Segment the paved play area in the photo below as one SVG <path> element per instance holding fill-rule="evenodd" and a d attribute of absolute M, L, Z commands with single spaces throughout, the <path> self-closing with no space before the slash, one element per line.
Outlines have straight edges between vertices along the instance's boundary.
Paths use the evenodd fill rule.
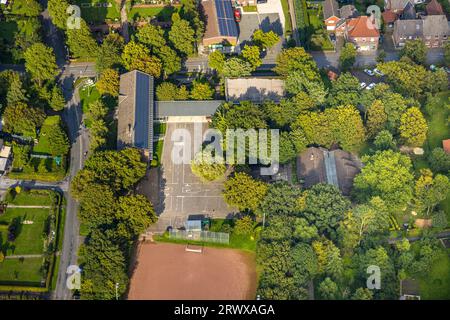
<path fill-rule="evenodd" d="M 174 147 L 174 143 L 180 145 L 180 142 L 172 142 L 172 133 L 177 129 L 184 129 L 191 133 L 192 141 L 194 136 L 194 125 L 199 126 L 199 132 L 205 132 L 208 127 L 208 122 L 198 123 L 174 123 L 168 122 L 167 126 L 162 157 L 159 184 L 160 184 L 161 196 L 159 203 L 158 210 L 160 214 L 158 222 L 154 227 L 160 231 L 164 230 L 167 226 L 178 227 L 183 226 L 186 220 L 189 215 L 202 214 L 217 218 L 224 218 L 233 213 L 233 208 L 229 208 L 223 199 L 222 192 L 223 182 L 216 182 L 204 183 L 193 174 L 189 164 L 175 164 L 172 160 L 171 154 Z M 195 149 L 192 144 L 191 149 L 192 157 Z"/>
<path fill-rule="evenodd" d="M 256 289 L 256 268 L 253 254 L 237 250 L 205 247 L 201 253 L 186 251 L 186 245 L 165 243 L 146 243 L 139 246 L 137 257 L 137 264 L 132 277 L 128 296 L 128 300 L 246 300 L 255 299 Z"/>

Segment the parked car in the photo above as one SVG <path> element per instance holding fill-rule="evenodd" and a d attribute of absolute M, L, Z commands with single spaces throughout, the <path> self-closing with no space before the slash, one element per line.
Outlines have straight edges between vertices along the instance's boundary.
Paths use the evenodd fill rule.
<path fill-rule="evenodd" d="M 239 8 L 235 8 L 234 11 L 234 18 L 237 23 L 239 23 L 241 20 L 241 12 Z"/>
<path fill-rule="evenodd" d="M 336 35 L 334 33 L 330 33 L 329 38 L 330 36 L 330 40 L 333 42 L 336 42 Z"/>
<path fill-rule="evenodd" d="M 360 89 L 364 89 L 367 85 L 365 82 L 361 82 L 360 85 Z"/>
<path fill-rule="evenodd" d="M 384 76 L 384 75 L 381 71 L 376 68 L 372 71 L 377 75 L 380 76 Z"/>
<path fill-rule="evenodd" d="M 370 76 L 373 76 L 374 74 L 374 72 L 372 70 L 368 69 L 364 69 L 364 72 Z"/>
<path fill-rule="evenodd" d="M 436 71 L 437 70 L 436 66 L 432 64 L 433 65 L 429 65 L 431 66 L 429 67 L 431 71 Z"/>
<path fill-rule="evenodd" d="M 450 73 L 450 68 L 448 67 L 444 67 L 444 69 L 449 75 Z"/>
<path fill-rule="evenodd" d="M 375 83 L 373 83 L 369 84 L 366 88 L 366 90 L 370 90 L 374 88 L 376 85 Z"/>

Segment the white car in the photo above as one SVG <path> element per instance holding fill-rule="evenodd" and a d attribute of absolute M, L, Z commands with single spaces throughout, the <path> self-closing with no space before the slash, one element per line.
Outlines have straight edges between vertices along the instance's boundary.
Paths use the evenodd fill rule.
<path fill-rule="evenodd" d="M 366 88 L 366 90 L 370 90 L 374 88 L 376 85 L 375 83 L 373 83 L 369 84 Z"/>
<path fill-rule="evenodd" d="M 361 82 L 360 85 L 360 89 L 362 89 L 366 88 L 367 84 L 365 82 Z"/>
<path fill-rule="evenodd" d="M 364 69 L 364 72 L 370 76 L 373 76 L 374 74 L 374 72 L 372 70 L 368 69 Z"/>
<path fill-rule="evenodd" d="M 381 71 L 376 68 L 372 71 L 377 75 L 380 76 L 384 76 L 384 75 Z"/>

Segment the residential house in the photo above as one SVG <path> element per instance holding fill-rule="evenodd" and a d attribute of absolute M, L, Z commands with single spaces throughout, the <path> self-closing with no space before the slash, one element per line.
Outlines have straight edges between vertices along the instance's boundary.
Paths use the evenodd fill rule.
<path fill-rule="evenodd" d="M 417 16 L 414 4 L 410 2 L 408 2 L 399 18 L 402 20 L 407 20 L 416 19 Z"/>
<path fill-rule="evenodd" d="M 384 5 L 385 11 L 388 10 L 398 15 L 401 15 L 409 3 L 411 3 L 410 0 L 385 0 L 385 7 Z"/>
<path fill-rule="evenodd" d="M 361 171 L 362 163 L 358 157 L 346 151 L 338 149 L 336 150 L 330 151 L 324 148 L 309 147 L 297 157 L 297 176 L 303 187 L 308 188 L 319 183 L 327 183 L 338 187 L 344 195 L 349 195 L 352 189 L 354 177 Z"/>
<path fill-rule="evenodd" d="M 118 124 L 117 141 L 117 148 L 122 149 L 126 147 L 135 147 L 141 150 L 144 159 L 148 161 L 152 161 L 153 151 L 153 126 L 154 104 L 154 77 L 140 71 L 134 70 L 120 76 L 120 86 L 119 103 L 117 113 Z"/>
<path fill-rule="evenodd" d="M 422 19 L 406 20 L 397 20 L 394 25 L 393 39 L 396 46 L 401 48 L 408 40 L 421 39 L 427 47 L 432 48 L 442 47 L 447 42 L 450 35 L 450 28 L 447 19 L 445 15 L 429 15 L 431 16 L 426 16 Z"/>
<path fill-rule="evenodd" d="M 5 147 L 4 142 L 1 138 L 0 141 L 0 176 L 1 176 L 6 173 L 7 169 L 10 162 L 11 154 L 11 148 L 10 146 L 6 146 Z"/>
<path fill-rule="evenodd" d="M 403 20 L 412 19 L 416 19 L 416 13 L 413 1 L 409 0 L 385 0 L 384 12 L 382 13 L 382 17 L 384 22 L 387 26 L 392 27 L 394 22 L 399 19 L 405 19 Z"/>
<path fill-rule="evenodd" d="M 349 42 L 353 43 L 356 47 L 358 51 L 372 51 L 377 50 L 379 41 L 380 33 L 373 18 L 366 16 L 360 16 L 360 17 L 351 19 L 347 21 L 344 33 L 345 39 Z"/>
<path fill-rule="evenodd" d="M 205 31 L 202 42 L 203 46 L 208 47 L 213 47 L 216 45 L 236 46 L 239 33 L 238 32 L 237 24 L 234 19 L 234 14 L 231 0 L 205 0 L 201 2 L 204 12 L 206 21 L 205 26 Z"/>
<path fill-rule="evenodd" d="M 335 31 L 336 27 L 341 19 L 340 17 L 339 8 L 338 2 L 335 0 L 325 0 L 323 4 L 323 11 L 324 23 L 328 31 Z"/>
<path fill-rule="evenodd" d="M 426 11 L 427 15 L 443 15 L 445 14 L 443 10 L 442 5 L 436 0 L 431 0 L 426 6 Z"/>

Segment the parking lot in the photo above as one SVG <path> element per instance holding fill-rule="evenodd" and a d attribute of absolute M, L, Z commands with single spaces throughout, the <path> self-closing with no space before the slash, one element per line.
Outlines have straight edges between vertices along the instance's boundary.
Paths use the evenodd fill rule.
<path fill-rule="evenodd" d="M 376 84 L 384 82 L 383 79 L 383 77 L 376 75 L 370 75 L 364 72 L 364 70 L 352 70 L 351 73 L 354 76 L 362 83 L 364 82 L 367 86 L 371 84 L 371 83 L 375 83 Z M 374 70 L 372 69 L 374 68 L 370 69 L 368 70 Z"/>
<path fill-rule="evenodd" d="M 171 141 L 172 133 L 177 129 L 186 129 L 190 133 L 193 141 L 194 133 L 194 126 L 198 125 L 202 133 L 209 127 L 205 121 L 204 123 L 168 123 L 167 127 L 161 164 L 160 190 L 163 190 L 162 195 L 160 210 L 161 214 L 157 226 L 158 230 L 164 229 L 168 226 L 179 227 L 183 226 L 188 216 L 196 214 L 204 214 L 216 218 L 224 218 L 233 213 L 233 209 L 228 207 L 224 201 L 221 192 L 224 184 L 221 182 L 202 183 L 192 172 L 189 164 L 175 164 L 172 160 L 172 151 L 175 143 Z M 191 153 L 193 157 L 194 146 L 192 144 L 191 149 Z"/>

